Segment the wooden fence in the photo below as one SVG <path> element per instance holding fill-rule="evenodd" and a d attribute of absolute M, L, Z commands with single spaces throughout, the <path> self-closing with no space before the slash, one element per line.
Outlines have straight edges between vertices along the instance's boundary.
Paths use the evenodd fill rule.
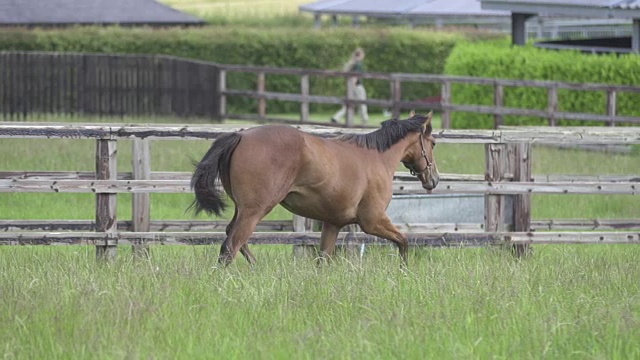
<path fill-rule="evenodd" d="M 364 73 L 361 77 L 389 82 L 390 97 L 386 99 L 369 99 L 362 101 L 349 98 L 349 90 L 344 97 L 312 94 L 310 77 L 333 78 L 344 78 L 347 88 L 351 85 L 345 80 L 353 74 L 336 71 L 218 64 L 158 55 L 121 55 L 9 52 L 0 52 L 0 104 L 3 118 L 9 120 L 24 118 L 34 114 L 77 114 L 119 116 L 160 115 L 217 119 L 240 119 L 302 123 L 310 123 L 309 104 L 347 105 L 346 127 L 354 126 L 354 108 L 361 103 L 391 109 L 394 115 L 409 109 L 442 111 L 442 128 L 451 128 L 451 113 L 456 112 L 468 112 L 493 115 L 495 128 L 502 126 L 504 117 L 510 115 L 544 117 L 552 127 L 560 120 L 576 120 L 605 122 L 612 126 L 619 123 L 640 124 L 640 116 L 618 116 L 617 101 L 619 93 L 640 94 L 640 87 L 604 84 L 589 84 L 524 80 L 515 80 L 422 74 L 382 73 Z M 606 94 L 606 103 L 601 114 L 562 112 L 558 91 L 563 89 L 586 92 L 601 92 Z M 548 105 L 545 110 L 504 107 L 504 90 L 511 87 L 539 88 L 547 91 Z M 493 87 L 494 105 L 458 104 L 452 102 L 453 84 L 471 84 Z M 440 96 L 428 101 L 403 101 L 403 83 L 439 84 Z M 267 113 L 268 101 L 287 101 L 300 103 L 298 120 L 278 118 Z M 269 91 L 269 77 L 284 75 L 299 77 L 299 92 L 289 93 Z M 254 98 L 257 102 L 257 113 L 230 113 L 226 103 L 229 97 Z M 255 88 L 250 90 L 229 88 L 228 73 L 246 73 L 255 75 Z"/>
<path fill-rule="evenodd" d="M 166 56 L 142 55 L 122 55 L 24 52 L 0 52 L 0 106 L 3 118 L 7 120 L 13 120 L 41 114 L 116 116 L 170 116 L 214 118 L 219 115 L 218 68 L 215 64 Z"/>
<path fill-rule="evenodd" d="M 247 119 L 263 121 L 287 121 L 287 119 L 268 116 L 266 112 L 266 101 L 271 100 L 300 102 L 300 113 L 299 122 L 309 123 L 309 103 L 347 105 L 346 126 L 351 128 L 354 124 L 354 109 L 360 103 L 391 109 L 393 114 L 397 115 L 403 110 L 411 109 L 422 110 L 437 110 L 442 112 L 442 128 L 451 129 L 451 113 L 456 112 L 468 112 L 493 115 L 495 129 L 503 125 L 504 116 L 511 115 L 540 117 L 547 119 L 550 126 L 556 126 L 558 120 L 574 120 L 606 122 L 610 126 L 620 123 L 640 124 L 640 116 L 617 116 L 616 100 L 619 92 L 640 94 L 640 87 L 620 85 L 557 82 L 553 81 L 518 80 L 439 75 L 429 74 L 373 73 L 357 74 L 366 79 L 375 79 L 389 81 L 391 99 L 369 99 L 362 101 L 349 98 L 351 93 L 349 89 L 350 83 L 346 81 L 347 93 L 345 98 L 329 96 L 309 95 L 309 76 L 349 78 L 355 74 L 334 71 L 284 68 L 276 68 L 236 65 L 220 65 L 221 93 L 221 117 L 235 119 Z M 607 99 L 604 115 L 584 113 L 561 112 L 558 94 L 559 88 L 577 91 L 604 92 Z M 543 110 L 504 107 L 504 91 L 506 87 L 545 88 L 549 99 L 547 109 Z M 493 86 L 494 102 L 492 106 L 472 104 L 453 104 L 452 99 L 453 84 L 467 84 Z M 409 83 L 441 84 L 441 96 L 431 101 L 403 101 L 402 84 Z M 277 75 L 296 75 L 300 77 L 300 94 L 271 92 L 267 91 L 266 74 Z M 226 96 L 253 97 L 259 101 L 258 114 L 254 115 L 231 114 L 224 112 Z M 240 90 L 226 89 L 224 81 L 227 72 L 239 72 L 256 74 L 256 90 Z"/>
<path fill-rule="evenodd" d="M 94 221 L 51 221 L 13 220 L 0 222 L 0 244 L 95 244 L 99 255 L 112 254 L 116 245 L 149 243 L 172 244 L 206 244 L 222 242 L 226 222 L 212 222 L 207 225 L 200 221 L 151 221 L 149 210 L 149 193 L 190 192 L 188 173 L 150 172 L 149 141 L 163 139 L 214 139 L 223 133 L 240 130 L 237 126 L 122 126 L 12 123 L 0 125 L 0 138 L 61 138 L 92 139 L 96 141 L 96 173 L 76 172 L 33 172 L 11 171 L 0 172 L 0 192 L 80 192 L 96 194 L 96 217 Z M 485 194 L 485 224 L 405 224 L 411 245 L 451 246 L 492 244 L 567 243 L 640 243 L 640 233 L 627 230 L 640 228 L 639 220 L 612 220 L 530 221 L 530 194 L 620 194 L 637 195 L 640 184 L 640 175 L 601 176 L 531 176 L 531 143 L 617 144 L 640 144 L 640 128 L 623 128 L 528 128 L 497 130 L 442 130 L 435 135 L 439 142 L 470 143 L 485 144 L 486 170 L 483 176 L 442 174 L 442 180 L 435 192 Z M 310 231 L 301 221 L 262 222 L 253 238 L 252 243 L 275 244 L 317 244 L 320 233 Z M 119 139 L 133 139 L 133 172 L 117 173 L 117 147 Z M 398 173 L 392 187 L 395 194 L 425 193 L 420 183 L 404 173 Z M 118 193 L 133 193 L 133 218 L 129 221 L 117 221 L 115 212 Z M 346 133 L 345 129 L 299 125 L 300 129 L 321 136 L 334 136 Z M 379 243 L 380 239 L 361 233 L 342 233 L 340 242 Z M 513 221 L 505 222 L 507 196 L 514 196 Z M 348 132 L 366 132 L 366 129 L 349 129 Z M 561 231 L 569 229 L 594 231 Z"/>

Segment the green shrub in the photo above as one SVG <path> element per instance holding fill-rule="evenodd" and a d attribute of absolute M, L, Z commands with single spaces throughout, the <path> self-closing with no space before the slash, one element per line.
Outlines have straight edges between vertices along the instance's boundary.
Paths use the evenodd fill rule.
<path fill-rule="evenodd" d="M 466 43 L 460 42 L 448 58 L 445 68 L 445 74 L 454 75 L 509 79 L 562 81 L 580 83 L 598 83 L 628 85 L 640 85 L 640 57 L 636 55 L 598 55 L 584 54 L 574 51 L 564 51 L 544 50 L 530 46 L 520 47 L 513 47 L 504 42 Z M 596 114 L 606 114 L 606 93 L 602 91 L 577 91 L 559 89 L 558 94 L 559 111 Z M 505 87 L 504 92 L 504 106 L 531 109 L 547 109 L 547 89 Z M 464 104 L 493 105 L 493 86 L 456 84 L 452 88 L 452 101 L 456 104 Z M 494 123 L 493 116 L 470 113 L 453 113 L 452 126 L 458 128 L 492 128 Z M 640 94 L 618 92 L 617 97 L 617 115 L 640 115 Z M 547 123 L 547 119 L 519 116 L 504 116 L 505 125 L 542 125 Z M 602 125 L 602 122 L 561 120 L 558 125 Z"/>
<path fill-rule="evenodd" d="M 366 70 L 376 72 L 442 73 L 446 59 L 461 35 L 415 31 L 408 29 L 362 29 L 344 28 L 315 30 L 310 28 L 306 29 L 217 27 L 210 26 L 201 28 L 169 29 L 102 27 L 86 27 L 57 30 L 0 30 L 0 50 L 27 50 L 73 52 L 110 53 L 163 54 L 209 61 L 225 64 L 239 64 L 282 67 L 312 68 L 340 70 L 355 47 L 360 46 L 366 50 Z M 310 77 L 310 94 L 340 96 L 345 93 L 344 82 L 340 79 L 329 79 L 318 77 Z M 267 75 L 267 91 L 299 92 L 299 77 Z M 439 85 L 408 84 L 403 89 L 403 99 L 412 100 L 439 94 Z M 228 88 L 255 89 L 256 76 L 247 74 L 228 74 Z M 390 89 L 389 82 L 372 81 L 365 83 L 370 98 L 388 98 Z M 231 110 L 254 111 L 256 100 L 235 98 L 228 99 Z M 270 102 L 268 112 L 297 111 L 300 106 L 295 103 L 280 103 Z M 332 105 L 325 108 L 336 108 Z"/>

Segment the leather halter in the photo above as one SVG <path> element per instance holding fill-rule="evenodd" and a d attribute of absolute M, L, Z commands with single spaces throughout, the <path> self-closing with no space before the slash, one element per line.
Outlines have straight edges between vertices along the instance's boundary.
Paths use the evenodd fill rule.
<path fill-rule="evenodd" d="M 403 162 L 404 166 L 408 168 L 410 172 L 411 175 L 418 177 L 423 174 L 428 170 L 430 170 L 432 164 L 433 163 L 428 160 L 424 144 L 424 132 L 421 132 L 420 134 L 421 156 L 425 159 L 426 163 L 426 167 L 420 171 L 416 171 L 413 165 L 408 164 Z"/>

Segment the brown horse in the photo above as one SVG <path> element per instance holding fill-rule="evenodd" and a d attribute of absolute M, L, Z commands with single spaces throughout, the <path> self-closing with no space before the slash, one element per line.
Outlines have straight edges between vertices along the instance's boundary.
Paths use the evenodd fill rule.
<path fill-rule="evenodd" d="M 398 163 L 402 162 L 421 182 L 423 187 L 429 192 L 438 185 L 439 177 L 433 152 L 435 141 L 432 135 L 432 112 L 425 116 L 415 115 L 405 120 L 394 119 L 383 122 L 381 128 L 367 134 L 348 134 L 331 138 L 315 136 L 285 125 L 266 125 L 223 135 L 216 140 L 203 158 L 197 165 L 191 181 L 196 197 L 192 205 L 198 213 L 203 211 L 220 215 L 226 206 L 215 182 L 219 177 L 225 191 L 235 204 L 235 214 L 226 229 L 227 237 L 221 246 L 219 262 L 229 264 L 239 250 L 251 264 L 256 261 L 249 249 L 247 243 L 258 222 L 278 204 L 297 215 L 322 221 L 320 249 L 323 257 L 330 257 L 333 253 L 337 236 L 341 228 L 349 224 L 358 224 L 364 232 L 390 240 L 398 246 L 401 257 L 407 263 L 408 242 L 406 236 L 395 227 L 385 212 L 392 196 L 392 181 Z"/>

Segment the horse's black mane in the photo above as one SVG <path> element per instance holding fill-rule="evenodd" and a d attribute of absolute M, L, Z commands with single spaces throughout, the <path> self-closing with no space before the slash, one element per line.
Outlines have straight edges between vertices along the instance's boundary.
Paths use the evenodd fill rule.
<path fill-rule="evenodd" d="M 382 122 L 380 129 L 367 134 L 346 134 L 339 137 L 339 139 L 356 144 L 358 146 L 370 149 L 375 149 L 380 152 L 384 152 L 403 138 L 409 133 L 414 132 L 420 132 L 427 117 L 419 115 L 416 115 L 411 118 L 404 120 L 392 119 Z M 426 131 L 427 135 L 433 130 L 431 124 L 428 124 Z"/>

